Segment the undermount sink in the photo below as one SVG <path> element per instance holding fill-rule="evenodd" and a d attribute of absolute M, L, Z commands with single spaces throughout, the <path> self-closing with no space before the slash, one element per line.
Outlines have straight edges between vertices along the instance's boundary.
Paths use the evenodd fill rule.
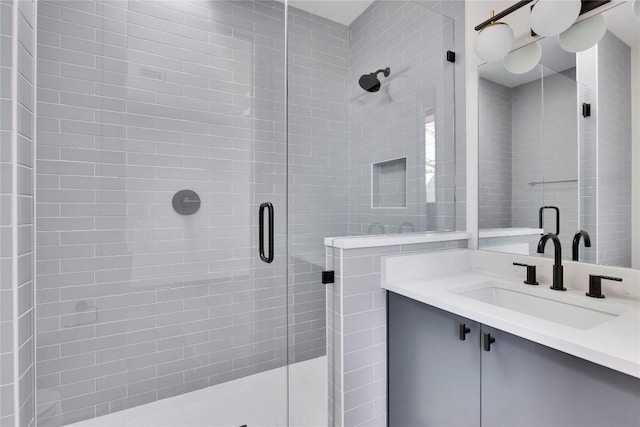
<path fill-rule="evenodd" d="M 588 329 L 617 317 L 627 311 L 622 307 L 618 308 L 609 304 L 604 308 L 594 308 L 576 304 L 571 302 L 560 301 L 547 297 L 519 291 L 500 286 L 492 282 L 489 282 L 475 289 L 455 292 L 459 295 L 496 306 L 579 329 Z"/>

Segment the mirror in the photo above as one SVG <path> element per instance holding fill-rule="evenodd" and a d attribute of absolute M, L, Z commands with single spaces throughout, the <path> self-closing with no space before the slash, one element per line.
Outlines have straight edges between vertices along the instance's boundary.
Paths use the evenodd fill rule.
<path fill-rule="evenodd" d="M 574 258 L 572 249 L 575 233 L 583 229 L 590 237 L 591 247 L 585 247 L 584 237 L 580 241 L 578 253 L 580 261 L 609 265 L 638 268 L 640 216 L 637 212 L 639 181 L 633 174 L 640 168 L 638 135 L 632 133 L 633 119 L 640 114 L 637 96 L 633 100 L 632 81 L 639 81 L 640 23 L 631 12 L 630 4 L 622 3 L 603 12 L 608 22 L 608 30 L 597 46 L 576 54 L 567 53 L 559 47 L 556 37 L 538 40 L 542 47 L 542 59 L 531 71 L 519 75 L 509 73 L 501 61 L 480 65 L 479 70 L 479 213 L 479 249 L 531 255 L 536 255 L 537 242 L 543 232 L 557 233 L 562 243 L 564 260 Z"/>

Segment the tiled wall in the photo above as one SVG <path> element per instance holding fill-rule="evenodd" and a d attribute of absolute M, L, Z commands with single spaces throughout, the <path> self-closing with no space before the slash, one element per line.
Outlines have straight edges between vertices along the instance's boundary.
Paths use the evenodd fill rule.
<path fill-rule="evenodd" d="M 542 89 L 541 80 L 537 80 L 512 89 L 512 198 L 512 224 L 517 226 L 538 227 L 538 208 L 543 205 L 543 185 L 529 186 L 527 182 L 543 180 L 541 168 L 544 163 L 545 155 L 542 139 Z"/>
<path fill-rule="evenodd" d="M 281 3 L 228 1 L 202 2 L 56 2 L 43 0 L 39 3 L 38 244 L 38 390 L 47 391 L 39 401 L 41 425 L 65 423 L 97 416 L 280 366 L 286 363 L 287 299 L 285 245 L 285 190 L 284 7 Z M 308 288 L 295 290 L 291 298 L 297 303 L 292 313 L 295 347 L 307 356 L 324 353 L 323 324 L 320 296 Z M 263 264 L 257 257 L 257 205 L 271 200 L 276 210 L 276 256 L 273 264 Z M 203 203 L 194 216 L 182 216 L 173 211 L 171 201 L 176 190 L 195 189 Z"/>
<path fill-rule="evenodd" d="M 459 99 L 461 89 L 456 87 L 454 104 L 454 86 L 464 81 L 464 59 L 462 44 L 464 37 L 464 2 L 452 2 L 376 1 L 349 26 L 349 99 L 350 129 L 349 133 L 350 151 L 349 175 L 351 190 L 349 209 L 349 234 L 399 233 L 407 230 L 464 229 L 464 198 L 464 149 L 464 98 Z M 372 164 L 407 156 L 407 177 L 406 208 L 372 208 Z M 435 115 L 437 148 L 437 203 L 428 207 L 425 197 L 424 143 L 425 119 L 428 115 Z M 379 75 L 383 86 L 378 93 L 365 92 L 358 84 L 359 76 L 388 67 L 392 70 L 388 78 Z M 445 61 L 446 50 L 458 50 L 457 62 L 453 64 Z"/>
<path fill-rule="evenodd" d="M 631 267 L 631 181 L 632 177 L 631 142 L 631 50 L 627 45 L 608 31 L 598 45 L 577 55 L 581 102 L 591 103 L 591 117 L 580 119 L 581 143 L 581 226 L 591 234 L 592 248 L 581 248 L 582 259 L 600 264 Z"/>
<path fill-rule="evenodd" d="M 317 280 L 324 265 L 323 236 L 348 234 L 348 195 L 361 189 L 349 181 L 348 161 L 363 155 L 362 151 L 349 152 L 349 128 L 355 69 L 348 66 L 372 45 L 353 46 L 353 30 L 291 7 L 289 17 L 289 100 L 284 100 L 284 5 L 268 1 L 67 2 L 39 1 L 38 122 L 38 383 L 42 425 L 65 423 L 97 416 L 282 365 L 285 361 L 287 319 L 290 333 L 289 360 L 298 361 L 325 353 L 325 291 Z M 379 54 L 384 56 L 400 43 L 405 49 L 395 63 L 399 95 L 411 101 L 401 113 L 394 112 L 397 121 L 410 110 L 413 129 L 423 135 L 425 110 L 437 99 L 444 139 L 453 142 L 453 103 L 434 87 L 419 105 L 402 64 L 448 67 L 440 37 L 463 42 L 464 26 L 429 11 L 429 6 L 460 21 L 464 14 L 463 2 L 377 2 L 373 7 L 390 12 L 391 22 L 369 16 L 358 37 L 382 24 L 398 32 L 385 34 Z M 458 210 L 458 226 L 464 222 L 464 127 L 464 56 L 460 47 L 455 70 L 447 84 L 456 87 L 456 145 L 443 146 L 447 160 L 440 172 L 447 184 L 439 188 L 439 204 L 430 227 L 451 227 L 454 210 Z M 257 206 L 271 200 L 276 210 L 276 260 L 270 266 L 256 260 Z M 183 187 L 198 191 L 203 202 L 200 211 L 192 217 L 179 216 L 171 209 L 171 196 Z M 285 154 L 285 102 L 289 102 L 288 159 Z M 287 160 L 289 171 L 289 216 L 284 216 Z M 440 48 L 412 58 L 414 52 L 424 52 L 423 36 Z M 396 133 L 403 122 L 390 122 L 379 137 Z M 284 229 L 288 219 L 289 260 L 285 259 Z M 289 262 L 290 286 L 287 295 L 285 262 Z M 453 184 L 457 178 L 458 198 L 454 207 Z M 397 8 L 403 19 L 392 24 Z M 407 40 L 398 39 L 406 28 Z"/>
<path fill-rule="evenodd" d="M 442 250 L 467 247 L 467 240 L 456 241 L 355 249 L 327 248 L 328 265 L 335 269 L 335 283 L 329 286 L 327 294 L 331 303 L 327 307 L 327 317 L 333 320 L 328 339 L 332 345 L 329 360 L 334 362 L 330 367 L 329 397 L 330 401 L 329 415 L 333 415 L 330 426 L 386 426 L 387 381 L 386 376 L 386 292 L 381 287 L 381 256 L 404 253 Z"/>
<path fill-rule="evenodd" d="M 572 68 L 543 78 L 543 140 L 542 149 L 547 153 L 541 165 L 528 164 L 529 169 L 539 169 L 539 176 L 543 177 L 545 181 L 556 180 L 574 180 L 573 182 L 557 184 L 546 184 L 542 187 L 544 206 L 557 206 L 560 210 L 560 232 L 559 237 L 565 251 L 563 256 L 570 259 L 570 250 L 574 234 L 579 230 L 578 210 L 579 206 L 578 196 L 579 192 L 578 183 L 578 120 L 579 112 L 577 102 L 577 84 L 575 79 L 576 69 Z M 555 232 L 555 215 L 545 210 L 544 227 L 546 232 Z M 552 249 L 547 249 L 547 254 L 553 254 Z"/>
<path fill-rule="evenodd" d="M 13 336 L 14 332 L 13 323 L 13 252 L 13 222 L 12 213 L 13 205 L 12 195 L 13 191 L 12 130 L 12 106 L 13 102 L 11 89 L 12 77 L 12 15 L 13 1 L 0 1 L 0 139 L 0 319 L 0 425 L 14 425 L 15 414 L 14 395 L 15 380 L 14 371 Z"/>
<path fill-rule="evenodd" d="M 407 182 L 406 157 L 402 158 L 373 164 L 371 173 L 372 183 L 371 191 L 372 195 L 372 207 L 381 208 L 405 208 L 407 204 Z"/>
<path fill-rule="evenodd" d="M 575 80 L 564 74 L 557 74 L 544 77 L 544 85 L 539 79 L 510 89 L 481 78 L 480 85 L 483 116 L 480 121 L 481 130 L 480 171 L 481 194 L 480 213 L 481 228 L 502 227 L 538 227 L 538 209 L 544 205 L 558 206 L 561 212 L 560 237 L 566 247 L 570 247 L 570 243 L 578 223 L 577 183 L 536 185 L 528 185 L 531 181 L 577 179 L 577 137 L 574 128 L 565 124 L 577 121 Z M 545 212 L 545 230 L 555 232 L 555 216 Z M 504 212 L 504 205 L 511 207 L 509 213 Z M 509 183 L 510 189 L 504 189 L 504 182 Z M 497 158 L 504 159 L 495 164 Z"/>
<path fill-rule="evenodd" d="M 507 87 L 481 77 L 478 84 L 479 94 L 479 158 L 479 229 L 512 227 L 512 96 L 511 89 Z"/>
<path fill-rule="evenodd" d="M 579 116 L 580 172 L 580 228 L 588 232 L 591 240 L 592 245 L 589 249 L 581 245 L 580 250 L 580 260 L 593 263 L 597 263 L 597 248 L 599 241 L 597 230 L 597 185 L 598 181 L 597 164 L 597 135 L 598 123 L 597 119 L 599 108 L 597 100 L 597 45 L 589 49 L 576 54 L 576 60 L 577 78 L 579 82 L 579 105 L 586 103 L 591 104 L 591 117 Z"/>
<path fill-rule="evenodd" d="M 631 267 L 631 169 L 632 165 L 631 132 L 631 48 L 611 33 L 607 32 L 597 46 L 598 52 L 598 136 L 598 262 L 602 264 Z"/>
<path fill-rule="evenodd" d="M 291 260 L 289 290 L 294 312 L 290 330 L 292 341 L 292 360 L 296 361 L 324 354 L 326 350 L 325 308 L 326 302 L 324 285 L 319 283 L 320 273 L 324 268 L 324 236 L 343 236 L 347 234 L 349 186 L 347 176 L 348 152 L 347 66 L 348 62 L 348 27 L 291 7 L 289 11 L 288 42 L 289 65 L 288 98 L 289 193 L 289 252 Z"/>
<path fill-rule="evenodd" d="M 480 227 L 539 227 L 539 207 L 544 206 L 557 206 L 560 210 L 560 238 L 564 248 L 570 248 L 573 235 L 578 229 L 578 182 L 529 186 L 529 182 L 573 179 L 578 180 L 578 169 L 577 118 L 575 68 L 562 73 L 552 74 L 540 79 L 511 88 L 483 79 L 479 83 L 481 108 L 480 127 Z M 555 215 L 545 209 L 544 222 L 545 231 L 555 233 Z M 505 212 L 505 206 L 509 207 L 510 212 Z M 504 187 L 505 183 L 509 185 L 509 190 Z M 567 251 L 565 257 L 571 254 Z"/>
<path fill-rule="evenodd" d="M 35 100 L 35 3 L 31 1 L 14 1 L 2 0 L 0 4 L 0 244 L 0 426 L 32 426 L 35 420 L 34 353 L 33 261 L 34 255 L 33 238 L 34 122 Z"/>

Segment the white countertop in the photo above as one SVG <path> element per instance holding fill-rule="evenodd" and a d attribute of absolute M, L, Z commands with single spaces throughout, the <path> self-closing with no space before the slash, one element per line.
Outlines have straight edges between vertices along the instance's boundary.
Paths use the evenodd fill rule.
<path fill-rule="evenodd" d="M 393 279 L 395 270 L 399 267 L 406 269 L 415 261 L 406 262 L 397 256 L 383 276 L 382 288 L 478 322 L 630 375 L 640 379 L 640 302 L 619 298 L 592 299 L 585 296 L 583 290 L 553 291 L 545 284 L 529 286 L 512 278 L 473 270 L 469 268 L 465 271 L 453 271 L 463 269 L 470 256 L 466 254 L 467 261 L 462 257 L 448 260 L 441 255 L 433 261 L 418 259 L 423 265 L 432 263 L 431 271 L 436 270 L 436 264 L 444 274 L 431 273 L 422 278 L 398 275 L 398 280 Z M 451 291 L 484 282 L 488 280 L 496 280 L 514 290 L 571 304 L 577 301 L 585 307 L 607 311 L 607 307 L 623 308 L 620 315 L 588 329 L 579 329 L 500 307 L 457 294 Z"/>
<path fill-rule="evenodd" d="M 364 235 L 340 237 L 328 237 L 324 239 L 325 246 L 343 249 L 351 249 L 390 246 L 410 244 L 441 242 L 459 240 L 467 240 L 471 238 L 471 233 L 458 231 L 452 231 L 448 232 L 424 232 L 372 235 Z"/>

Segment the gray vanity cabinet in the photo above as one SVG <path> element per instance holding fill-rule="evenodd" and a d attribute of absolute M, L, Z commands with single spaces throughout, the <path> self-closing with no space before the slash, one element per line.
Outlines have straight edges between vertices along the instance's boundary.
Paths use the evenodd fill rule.
<path fill-rule="evenodd" d="M 640 426 L 640 379 L 635 378 L 470 320 L 388 291 L 388 410 L 390 427 L 471 426 L 496 427 L 607 427 Z M 462 322 L 470 329 L 464 341 L 460 340 L 458 328 Z M 495 340 L 486 352 L 483 340 L 486 333 Z"/>
<path fill-rule="evenodd" d="M 528 426 L 533 427 L 548 426 L 605 427 L 640 426 L 640 379 L 624 374 L 493 328 L 482 325 L 482 334 L 489 333 L 495 340 L 489 352 L 481 351 L 481 393 L 482 399 L 481 426 L 501 427 Z"/>
<path fill-rule="evenodd" d="M 480 324 L 432 307 L 406 297 L 388 292 L 388 348 L 389 426 L 398 427 L 439 426 L 478 426 L 480 413 Z M 460 340 L 459 327 L 463 323 L 470 331 L 465 334 L 465 340 Z"/>

